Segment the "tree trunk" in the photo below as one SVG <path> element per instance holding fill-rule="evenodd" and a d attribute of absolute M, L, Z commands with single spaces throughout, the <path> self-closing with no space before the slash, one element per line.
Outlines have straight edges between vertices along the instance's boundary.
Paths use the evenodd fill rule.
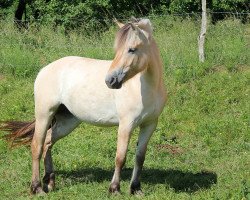
<path fill-rule="evenodd" d="M 201 31 L 199 36 L 198 39 L 199 56 L 199 60 L 200 62 L 204 62 L 205 61 L 204 48 L 205 38 L 207 26 L 207 22 L 206 5 L 206 0 L 202 0 L 202 16 Z"/>
<path fill-rule="evenodd" d="M 24 0 L 19 0 L 18 6 L 16 11 L 15 12 L 15 16 L 14 20 L 18 27 L 22 27 L 23 26 L 22 19 L 23 14 L 25 13 L 25 14 L 26 15 L 26 9 L 25 10 L 26 6 L 26 1 Z M 25 18 L 27 17 L 25 16 Z"/>

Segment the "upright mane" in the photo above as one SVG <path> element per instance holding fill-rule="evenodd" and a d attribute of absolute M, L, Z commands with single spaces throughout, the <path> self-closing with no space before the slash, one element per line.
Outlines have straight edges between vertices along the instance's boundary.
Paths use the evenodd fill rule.
<path fill-rule="evenodd" d="M 153 27 L 149 19 L 134 19 L 137 21 L 134 21 L 134 24 L 147 33 L 147 34 L 152 35 L 153 29 Z"/>

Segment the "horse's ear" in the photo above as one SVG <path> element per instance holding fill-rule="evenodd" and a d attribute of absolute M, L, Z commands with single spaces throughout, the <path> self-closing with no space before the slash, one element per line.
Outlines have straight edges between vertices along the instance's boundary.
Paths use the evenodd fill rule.
<path fill-rule="evenodd" d="M 120 22 L 115 18 L 112 20 L 117 24 L 119 28 L 121 28 L 126 24 L 124 24 Z"/>

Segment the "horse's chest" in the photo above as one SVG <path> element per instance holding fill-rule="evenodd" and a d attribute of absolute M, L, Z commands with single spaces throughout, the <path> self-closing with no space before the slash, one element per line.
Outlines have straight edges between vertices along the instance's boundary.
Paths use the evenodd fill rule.
<path fill-rule="evenodd" d="M 134 122 L 138 125 L 143 123 L 149 121 L 155 120 L 159 115 L 161 111 L 158 99 L 153 95 L 147 95 L 141 96 L 140 93 L 136 93 L 140 95 L 132 96 L 134 95 L 129 95 L 117 102 L 117 109 L 119 117 L 120 118 L 127 118 Z"/>
<path fill-rule="evenodd" d="M 160 115 L 161 111 L 162 110 L 160 104 L 159 106 L 159 102 L 158 99 L 154 98 L 155 99 L 150 99 L 152 100 L 148 103 L 143 105 L 143 108 L 141 112 L 141 122 L 151 121 L 156 119 Z"/>

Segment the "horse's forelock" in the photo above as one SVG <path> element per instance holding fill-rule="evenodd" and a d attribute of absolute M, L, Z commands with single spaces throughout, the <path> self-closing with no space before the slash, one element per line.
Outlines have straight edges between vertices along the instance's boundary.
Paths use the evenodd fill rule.
<path fill-rule="evenodd" d="M 117 51 L 119 47 L 123 47 L 126 42 L 127 39 L 132 30 L 131 24 L 129 23 L 127 24 L 126 24 L 117 32 L 115 42 L 115 46 L 114 44 L 115 51 Z"/>
<path fill-rule="evenodd" d="M 149 19 L 137 19 L 137 21 L 135 22 L 125 24 L 121 29 L 117 32 L 114 46 L 115 51 L 117 52 L 119 48 L 125 47 L 124 46 L 127 40 L 130 36 L 130 35 L 134 28 L 133 27 L 133 26 L 137 26 L 140 29 L 146 32 L 147 38 L 149 38 L 152 33 L 153 30 L 152 25 Z"/>

